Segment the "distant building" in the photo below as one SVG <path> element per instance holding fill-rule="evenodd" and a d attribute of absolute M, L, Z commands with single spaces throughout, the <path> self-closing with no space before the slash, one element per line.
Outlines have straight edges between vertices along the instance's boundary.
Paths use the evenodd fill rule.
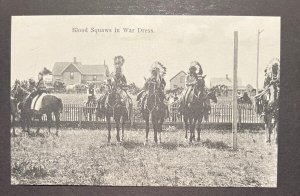
<path fill-rule="evenodd" d="M 231 95 L 233 90 L 233 79 L 227 76 L 229 75 L 227 73 L 225 77 L 212 77 L 210 81 L 210 88 L 211 88 L 218 85 L 224 85 L 228 87 L 228 93 L 225 94 Z M 242 85 L 242 81 L 241 78 L 238 78 L 238 94 L 240 94 L 246 91 L 246 87 Z"/>
<path fill-rule="evenodd" d="M 172 90 L 180 88 L 185 88 L 185 78 L 187 74 L 183 71 L 181 71 L 178 73 L 170 79 L 170 90 Z"/>
<path fill-rule="evenodd" d="M 103 81 L 108 77 L 106 77 L 109 73 L 108 66 L 104 64 L 102 65 L 84 65 L 80 62 L 75 61 L 77 60 L 75 56 L 73 62 L 56 62 L 53 67 L 52 74 L 53 75 L 52 80 L 53 82 L 58 81 L 65 83 L 65 85 L 73 84 L 77 84 L 91 82 L 98 82 Z"/>

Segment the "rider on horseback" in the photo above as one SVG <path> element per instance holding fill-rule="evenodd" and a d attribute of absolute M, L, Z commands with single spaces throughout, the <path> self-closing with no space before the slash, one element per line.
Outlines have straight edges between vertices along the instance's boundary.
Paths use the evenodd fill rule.
<path fill-rule="evenodd" d="M 151 84 L 154 84 L 157 88 L 159 94 L 160 100 L 165 101 L 166 97 L 165 96 L 164 91 L 166 84 L 166 83 L 163 77 L 165 75 L 166 71 L 166 68 L 159 62 L 157 61 L 153 63 L 153 64 L 151 67 L 151 74 L 150 78 L 147 79 L 142 91 L 137 95 L 137 101 L 140 101 L 141 108 L 141 112 L 142 114 L 145 108 L 145 103 L 147 95 L 147 91 L 149 91 L 149 88 Z"/>
<path fill-rule="evenodd" d="M 181 113 L 182 115 L 185 105 L 186 107 L 187 101 L 186 99 L 192 91 L 194 94 L 196 90 L 199 90 L 200 94 L 204 101 L 203 105 L 204 105 L 205 110 L 205 114 L 204 115 L 206 121 L 210 112 L 211 107 L 210 106 L 210 102 L 208 98 L 206 98 L 207 93 L 208 95 L 207 89 L 205 86 L 205 82 L 204 80 L 205 76 L 203 76 L 203 71 L 201 66 L 199 62 L 195 61 L 193 61 L 190 66 L 188 74 L 186 77 L 186 82 L 185 80 L 186 85 L 186 89 L 184 90 L 179 103 L 179 109 L 178 107 L 179 113 Z M 197 72 L 197 67 L 199 68 L 198 73 Z"/>
<path fill-rule="evenodd" d="M 127 81 L 125 76 L 122 72 L 122 67 L 125 61 L 123 57 L 124 56 L 117 56 L 114 58 L 115 72 L 111 74 L 107 80 L 107 86 L 108 86 L 110 90 L 116 90 L 121 96 L 121 98 L 122 104 L 126 105 L 126 101 L 130 103 L 128 104 L 132 104 L 132 100 L 130 96 L 128 94 L 126 90 L 127 90 Z M 105 106 L 105 102 L 107 101 L 108 93 L 110 92 L 106 92 L 106 94 L 100 99 L 101 110 L 104 110 Z"/>
<path fill-rule="evenodd" d="M 26 100 L 25 101 L 25 105 L 29 107 L 30 107 L 31 102 L 35 96 L 37 96 L 39 97 L 35 100 L 39 100 L 37 99 L 44 93 L 46 93 L 46 87 L 45 83 L 43 79 L 43 74 L 44 76 L 43 72 L 39 72 L 38 77 L 38 82 L 34 87 L 34 81 L 31 81 L 30 83 L 32 90 L 30 94 Z"/>

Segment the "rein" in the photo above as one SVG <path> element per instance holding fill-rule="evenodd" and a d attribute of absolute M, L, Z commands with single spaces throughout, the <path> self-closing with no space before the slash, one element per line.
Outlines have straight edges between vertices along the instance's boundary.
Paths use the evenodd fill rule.
<path fill-rule="evenodd" d="M 148 110 L 149 114 L 149 120 L 153 119 L 152 118 L 152 113 L 157 106 L 157 94 L 156 85 L 154 85 L 154 93 L 148 95 L 146 109 Z M 149 110 L 148 103 L 148 99 L 153 96 L 154 96 L 154 105 L 151 110 L 150 108 Z M 158 97 L 159 102 L 161 102 L 160 98 Z"/>
<path fill-rule="evenodd" d="M 107 105 L 111 108 L 112 108 L 113 114 L 113 119 L 115 116 L 115 108 L 118 103 L 116 100 L 116 103 L 113 105 L 112 105 L 108 102 L 110 101 L 107 101 Z M 109 95 L 113 94 L 109 92 L 107 93 L 109 94 L 108 96 L 109 98 Z"/>

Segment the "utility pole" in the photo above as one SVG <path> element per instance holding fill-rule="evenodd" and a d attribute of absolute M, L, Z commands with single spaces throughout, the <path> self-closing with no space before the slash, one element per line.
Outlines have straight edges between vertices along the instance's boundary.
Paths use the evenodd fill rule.
<path fill-rule="evenodd" d="M 258 35 L 257 39 L 258 37 L 257 42 L 257 66 L 256 81 L 256 94 L 258 94 L 258 84 L 259 70 L 259 46 L 260 34 L 264 31 L 262 30 L 258 30 Z"/>
<path fill-rule="evenodd" d="M 232 102 L 233 100 L 232 109 L 232 115 L 233 113 L 232 122 L 232 131 L 233 149 L 236 150 L 237 148 L 237 128 L 238 114 L 237 95 L 237 78 L 238 60 L 238 31 L 234 31 L 234 57 L 233 76 L 233 87 Z"/>

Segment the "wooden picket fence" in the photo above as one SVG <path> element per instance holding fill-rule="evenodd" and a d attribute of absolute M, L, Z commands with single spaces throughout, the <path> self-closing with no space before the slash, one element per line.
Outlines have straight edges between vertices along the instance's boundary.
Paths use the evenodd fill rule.
<path fill-rule="evenodd" d="M 86 106 L 78 104 L 64 104 L 63 111 L 61 115 L 61 121 L 72 122 L 106 122 L 106 120 L 104 119 L 97 118 L 95 113 L 96 109 L 96 105 L 86 105 Z M 203 121 L 203 123 L 211 123 L 215 124 L 222 123 L 232 123 L 232 105 L 228 104 L 212 104 L 211 107 L 211 113 L 209 117 L 208 121 Z M 256 124 L 263 123 L 261 118 L 256 114 L 253 105 L 241 104 L 243 105 L 239 105 L 239 123 Z M 183 122 L 182 116 L 178 115 L 178 107 L 175 105 L 169 105 L 169 116 L 166 118 L 165 123 L 177 123 Z M 144 122 L 142 118 L 138 108 L 134 106 L 133 113 L 131 119 L 132 123 L 142 123 Z M 43 116 L 43 120 L 47 120 L 45 116 Z"/>

